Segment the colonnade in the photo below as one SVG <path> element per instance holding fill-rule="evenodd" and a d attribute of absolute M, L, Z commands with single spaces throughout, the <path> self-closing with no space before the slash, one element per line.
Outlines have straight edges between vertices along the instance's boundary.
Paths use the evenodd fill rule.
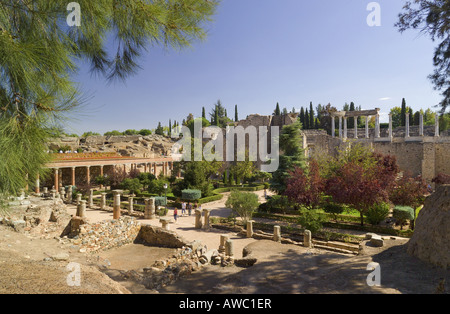
<path fill-rule="evenodd" d="M 365 118 L 365 138 L 369 139 L 369 117 L 375 116 L 375 132 L 374 139 L 381 139 L 380 116 L 378 108 L 374 110 L 359 111 L 341 112 L 335 112 L 331 114 L 331 125 L 332 137 L 336 138 L 336 130 L 335 122 L 336 116 L 339 120 L 339 138 L 344 140 L 348 139 L 348 118 L 354 118 L 354 131 L 353 138 L 358 140 L 358 126 L 357 119 L 361 117 Z M 410 114 L 406 112 L 405 138 L 410 138 Z M 393 119 L 392 114 L 389 114 L 389 130 L 387 139 L 392 140 L 393 138 Z M 424 123 L 423 114 L 420 114 L 419 123 L 419 136 L 424 136 Z M 439 137 L 439 115 L 436 113 L 435 128 L 435 137 Z"/>
<path fill-rule="evenodd" d="M 59 191 L 62 186 L 63 178 L 63 169 L 71 169 L 70 181 L 70 185 L 76 186 L 76 168 L 85 168 L 85 179 L 88 184 L 92 183 L 91 182 L 91 171 L 93 167 L 99 168 L 99 172 L 100 176 L 104 175 L 104 166 L 122 167 L 125 172 L 139 169 L 142 172 L 151 173 L 157 176 L 162 175 L 167 176 L 171 174 L 173 170 L 173 161 L 166 161 L 162 162 L 142 162 L 122 164 L 104 165 L 105 164 L 95 165 L 70 166 L 53 167 L 49 164 L 49 168 L 52 169 L 53 188 Z M 36 179 L 35 189 L 35 193 L 40 194 L 40 180 L 39 175 Z M 158 173 L 158 167 L 161 167 L 162 164 L 162 169 Z"/>

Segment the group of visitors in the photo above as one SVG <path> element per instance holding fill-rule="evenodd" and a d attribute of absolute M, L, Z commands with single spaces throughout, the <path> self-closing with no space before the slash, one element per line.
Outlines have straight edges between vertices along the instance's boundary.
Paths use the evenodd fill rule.
<path fill-rule="evenodd" d="M 187 210 L 188 216 L 191 216 L 192 212 L 192 209 L 197 210 L 201 210 L 201 204 L 198 204 L 196 201 L 194 205 L 189 202 L 186 204 L 187 203 L 183 201 L 181 204 L 181 216 L 185 216 Z M 178 215 L 178 211 L 177 207 L 175 207 L 174 212 L 174 217 L 175 221 L 177 221 Z"/>

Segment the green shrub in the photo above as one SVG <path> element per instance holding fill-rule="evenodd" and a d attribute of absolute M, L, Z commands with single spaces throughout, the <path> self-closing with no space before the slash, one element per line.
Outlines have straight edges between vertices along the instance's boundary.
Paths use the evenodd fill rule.
<path fill-rule="evenodd" d="M 221 194 L 217 194 L 212 196 L 202 198 L 198 200 L 199 205 L 200 204 L 203 204 L 215 201 L 221 200 L 223 197 L 223 195 Z"/>
<path fill-rule="evenodd" d="M 323 214 L 321 214 L 316 210 L 310 210 L 303 208 L 299 210 L 300 214 L 299 218 L 298 219 L 299 224 L 305 229 L 309 230 L 313 233 L 320 231 L 323 227 L 323 224 L 328 221 L 327 220 Z"/>
<path fill-rule="evenodd" d="M 323 210 L 327 213 L 333 215 L 335 221 L 337 221 L 337 216 L 343 213 L 345 209 L 346 208 L 342 205 L 337 203 L 331 202 L 326 202 L 323 206 Z"/>
<path fill-rule="evenodd" d="M 156 211 L 156 214 L 161 217 L 166 216 L 168 212 L 168 208 L 164 207 L 161 207 L 160 209 Z"/>
<path fill-rule="evenodd" d="M 402 230 L 403 228 L 403 227 L 407 220 L 411 220 L 410 221 L 414 220 L 414 209 L 410 207 L 406 206 L 395 206 L 394 210 L 393 211 L 393 216 L 401 227 Z"/>
<path fill-rule="evenodd" d="M 167 205 L 166 198 L 164 197 L 154 197 L 155 201 L 155 206 L 165 206 Z"/>
<path fill-rule="evenodd" d="M 381 204 L 376 204 L 369 209 L 366 213 L 366 217 L 368 222 L 372 225 L 377 225 L 383 221 L 387 218 L 389 214 L 390 208 L 389 204 L 385 203 L 379 203 Z"/>

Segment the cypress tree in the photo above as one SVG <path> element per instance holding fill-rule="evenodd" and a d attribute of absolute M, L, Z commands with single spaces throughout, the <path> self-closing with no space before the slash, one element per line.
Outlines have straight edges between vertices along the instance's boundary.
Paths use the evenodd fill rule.
<path fill-rule="evenodd" d="M 304 130 L 306 126 L 305 123 L 305 114 L 304 109 L 305 108 L 301 107 L 300 114 L 300 121 L 302 125 L 302 127 Z"/>
<path fill-rule="evenodd" d="M 280 108 L 279 103 L 277 103 L 276 108 L 274 114 L 276 116 L 277 116 L 281 115 L 281 111 Z"/>
<path fill-rule="evenodd" d="M 235 122 L 238 122 L 239 121 L 238 116 L 238 107 L 239 106 L 235 105 Z"/>
<path fill-rule="evenodd" d="M 405 98 L 402 99 L 401 114 L 401 126 L 406 126 L 406 103 Z"/>
<path fill-rule="evenodd" d="M 315 118 L 314 113 L 313 106 L 312 102 L 310 102 L 309 121 L 309 127 L 310 129 L 314 129 L 315 124 L 314 122 Z"/>
<path fill-rule="evenodd" d="M 206 118 L 206 116 L 205 107 L 202 107 L 202 118 Z"/>
<path fill-rule="evenodd" d="M 305 128 L 303 129 L 310 129 L 310 121 L 308 109 L 306 109 L 305 114 Z"/>
<path fill-rule="evenodd" d="M 348 123 L 348 127 L 349 129 L 353 129 L 355 125 L 354 121 L 356 121 L 352 118 L 349 118 L 347 122 Z M 355 111 L 355 104 L 352 102 L 351 101 L 349 111 L 352 112 L 350 111 Z"/>

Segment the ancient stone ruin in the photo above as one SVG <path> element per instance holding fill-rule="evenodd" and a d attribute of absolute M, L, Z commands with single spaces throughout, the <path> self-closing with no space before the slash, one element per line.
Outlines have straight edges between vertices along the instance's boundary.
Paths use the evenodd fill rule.
<path fill-rule="evenodd" d="M 448 269 L 450 265 L 450 185 L 443 185 L 438 187 L 435 193 L 428 197 L 423 208 L 420 212 L 416 221 L 414 233 L 408 245 L 408 253 L 426 262 L 443 268 Z"/>

